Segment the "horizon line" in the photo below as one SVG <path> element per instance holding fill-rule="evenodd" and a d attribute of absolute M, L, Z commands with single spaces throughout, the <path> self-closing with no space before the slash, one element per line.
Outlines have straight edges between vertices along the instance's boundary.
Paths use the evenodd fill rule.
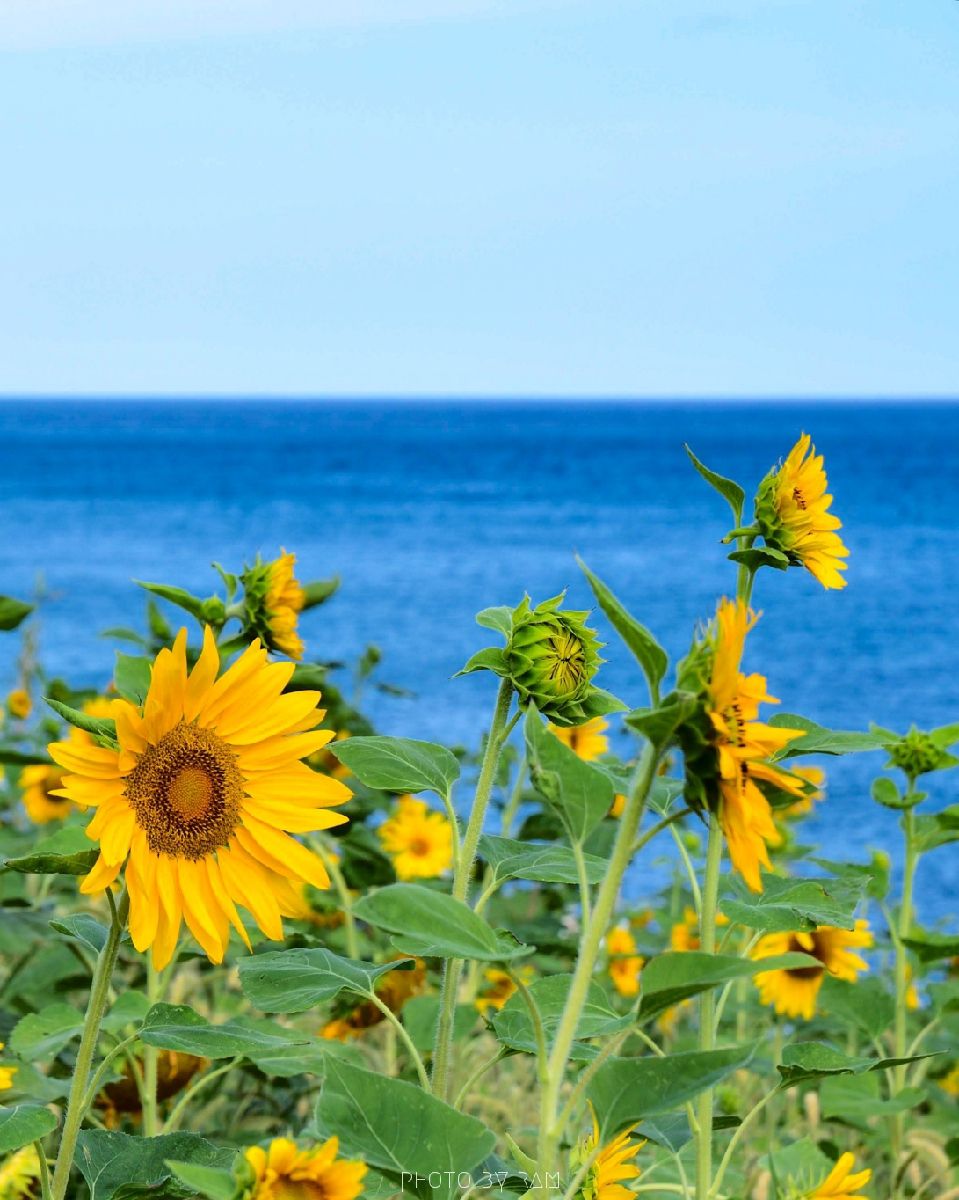
<path fill-rule="evenodd" d="M 249 392 L 123 392 L 119 391 L 83 392 L 48 392 L 0 393 L 0 404 L 17 403 L 110 402 L 219 403 L 466 403 L 486 404 L 507 403 L 562 403 L 681 404 L 685 403 L 772 404 L 812 403 L 817 404 L 959 404 L 959 393 L 811 393 L 676 393 L 672 394 L 574 393 L 503 393 L 405 392 L 389 393 Z"/>

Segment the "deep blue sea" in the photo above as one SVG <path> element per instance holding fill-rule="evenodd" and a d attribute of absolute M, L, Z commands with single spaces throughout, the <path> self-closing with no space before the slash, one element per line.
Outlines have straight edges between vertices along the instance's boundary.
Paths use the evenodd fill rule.
<path fill-rule="evenodd" d="M 587 607 L 591 599 L 572 556 L 578 551 L 675 656 L 685 650 L 694 626 L 735 583 L 719 540 L 729 526 L 728 508 L 693 472 L 682 450 L 686 441 L 706 463 L 751 490 L 804 429 L 823 453 L 851 557 L 846 590 L 826 593 L 803 571 L 761 573 L 754 598 L 764 615 L 750 642 L 747 668 L 764 672 L 784 707 L 836 728 L 862 728 L 868 719 L 899 729 L 959 721 L 959 407 L 942 404 L 721 403 L 8 401 L 0 405 L 0 486 L 4 518 L 2 591 L 25 597 L 41 575 L 50 594 L 42 610 L 41 649 L 49 669 L 79 684 L 103 684 L 110 676 L 113 647 L 96 633 L 109 625 L 141 623 L 144 600 L 130 579 L 167 580 L 207 595 L 214 587 L 211 560 L 233 567 L 283 546 L 296 552 L 302 579 L 342 575 L 342 590 L 330 604 L 305 616 L 304 633 L 316 658 L 351 660 L 373 641 L 383 650 L 382 679 L 416 693 L 414 700 L 368 691 L 364 702 L 383 731 L 420 738 L 477 743 L 493 697 L 492 677 L 450 678 L 470 653 L 491 640 L 472 620 L 482 607 L 548 597 L 568 587 L 571 603 Z M 895 815 L 872 805 L 867 784 L 883 760 L 874 755 L 835 762 L 815 830 L 836 858 L 896 844 Z M 958 849 L 951 846 L 927 859 L 920 883 L 924 917 L 956 910 Z M 632 705 L 644 703 L 644 685 L 630 657 L 600 619 L 609 644 L 601 682 Z M 2 683 L 11 679 L 13 640 L 3 644 Z M 957 800 L 945 775 L 930 804 Z"/>

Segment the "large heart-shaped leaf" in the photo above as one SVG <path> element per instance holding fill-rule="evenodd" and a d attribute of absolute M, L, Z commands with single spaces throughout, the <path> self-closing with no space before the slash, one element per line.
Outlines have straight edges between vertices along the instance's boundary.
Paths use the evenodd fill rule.
<path fill-rule="evenodd" d="M 378 978 L 391 971 L 412 966 L 412 960 L 406 959 L 377 964 L 348 959 L 322 948 L 290 948 L 282 951 L 260 954 L 239 961 L 238 968 L 243 991 L 255 1006 L 265 1012 L 295 1013 L 305 1011 L 332 999 L 342 991 L 363 995 L 371 993 Z"/>
<path fill-rule="evenodd" d="M 140 1039 L 147 1044 L 160 1048 L 212 1059 L 240 1057 L 255 1059 L 258 1054 L 284 1050 L 292 1044 L 307 1048 L 311 1041 L 305 1034 L 291 1035 L 263 1021 L 258 1025 L 233 1022 L 212 1024 L 188 1006 L 157 1003 L 149 1010 L 139 1032 Z"/>
<path fill-rule="evenodd" d="M 812 931 L 821 925 L 853 930 L 855 923 L 854 913 L 865 892 L 867 882 L 865 877 L 827 878 L 799 880 L 765 875 L 763 893 L 752 894 L 737 879 L 720 899 L 720 910 L 731 920 L 760 932 Z"/>
<path fill-rule="evenodd" d="M 84 1021 L 84 1015 L 68 1004 L 59 1002 L 48 1006 L 38 1012 L 23 1017 L 14 1028 L 10 1036 L 10 1048 L 20 1057 L 27 1061 L 52 1057 L 69 1044 L 72 1039 L 80 1034 Z"/>
<path fill-rule="evenodd" d="M 642 994 L 639 1015 L 642 1020 L 649 1020 L 681 1001 L 738 978 L 754 976 L 759 970 L 774 970 L 820 966 L 817 959 L 801 953 L 791 953 L 762 960 L 761 969 L 757 962 L 733 956 L 713 955 L 696 951 L 684 952 L 666 952 L 651 959 L 642 970 Z"/>
<path fill-rule="evenodd" d="M 175 1133 L 152 1138 L 135 1137 L 119 1132 L 103 1130 L 82 1130 L 79 1136 L 75 1161 L 85 1180 L 92 1200 L 115 1200 L 162 1191 L 163 1200 L 195 1196 L 195 1190 L 177 1183 L 167 1160 L 183 1160 L 203 1166 L 229 1168 L 235 1156 L 234 1149 L 222 1149 L 193 1133 Z"/>
<path fill-rule="evenodd" d="M 848 1055 L 827 1044 L 819 1042 L 797 1042 L 784 1046 L 781 1063 L 777 1067 L 781 1077 L 781 1086 L 786 1087 L 794 1084 L 836 1075 L 856 1075 L 871 1071 L 881 1070 L 916 1061 L 928 1056 L 914 1056 L 881 1059 Z"/>
<path fill-rule="evenodd" d="M 373 788 L 399 793 L 416 793 L 432 790 L 442 797 L 447 794 L 460 773 L 459 762 L 451 752 L 442 746 L 426 742 L 375 735 L 354 737 L 331 744 L 328 748 L 364 784 Z"/>
<path fill-rule="evenodd" d="M 612 807 L 614 792 L 612 783 L 606 773 L 586 762 L 550 732 L 537 712 L 531 706 L 525 722 L 525 734 L 531 778 L 536 789 L 562 819 L 572 839 L 582 842 Z"/>
<path fill-rule="evenodd" d="M 579 879 L 575 854 L 569 846 L 556 843 L 539 845 L 508 838 L 485 835 L 480 839 L 479 854 L 492 868 L 499 879 L 516 878 L 540 882 L 576 885 Z M 589 884 L 596 884 L 602 881 L 608 869 L 608 861 L 593 854 L 583 854 L 585 873 Z"/>
<path fill-rule="evenodd" d="M 586 1040 L 611 1034 L 629 1027 L 636 1020 L 633 1014 L 624 1015 L 615 1011 L 602 987 L 597 982 L 591 982 L 577 1027 L 571 1057 L 578 1060 L 592 1059 L 599 1052 L 596 1047 L 586 1044 Z M 523 996 L 516 992 L 492 1019 L 492 1025 L 498 1039 L 511 1049 L 532 1053 L 537 1051 L 536 1037 L 532 1019 Z M 527 989 L 539 1013 L 548 1046 L 560 1022 L 568 999 L 572 976 L 561 974 L 535 980 Z"/>
<path fill-rule="evenodd" d="M 33 1104 L 23 1104 L 12 1107 L 0 1106 L 0 1155 L 9 1154 L 45 1136 L 57 1127 L 57 1118 L 47 1109 Z"/>

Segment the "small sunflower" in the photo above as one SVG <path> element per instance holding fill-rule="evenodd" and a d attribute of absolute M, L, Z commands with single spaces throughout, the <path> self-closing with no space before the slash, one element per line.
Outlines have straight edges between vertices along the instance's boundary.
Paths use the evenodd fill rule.
<path fill-rule="evenodd" d="M 584 761 L 593 761 L 608 751 L 609 742 L 606 733 L 608 722 L 604 717 L 598 716 L 580 725 L 561 727 L 551 724 L 548 729 Z"/>
<path fill-rule="evenodd" d="M 254 1181 L 243 1194 L 243 1200 L 354 1200 L 362 1191 L 363 1181 L 368 1169 L 364 1162 L 338 1158 L 339 1142 L 335 1136 L 310 1150 L 302 1150 L 291 1140 L 284 1138 L 274 1139 L 266 1150 L 256 1145 L 247 1149 L 243 1154 L 254 1175 Z"/>
<path fill-rule="evenodd" d="M 40 1165 L 37 1152 L 32 1144 L 19 1150 L 0 1162 L 0 1200 L 32 1200 L 40 1194 Z"/>
<path fill-rule="evenodd" d="M 220 676 L 220 657 L 212 631 L 207 627 L 197 665 L 187 674 L 185 629 L 179 633 L 172 649 L 161 649 L 153 665 L 150 688 L 142 709 L 122 698 L 110 703 L 119 747 L 80 744 L 71 739 L 50 745 L 51 757 L 68 772 L 61 793 L 78 804 L 98 807 L 86 835 L 101 844 L 99 860 L 80 888 L 87 895 L 110 887 L 126 863 L 130 935 L 137 950 L 150 948 L 157 969 L 171 961 L 183 920 L 212 962 L 222 962 L 232 927 L 250 945 L 236 906 L 246 907 L 267 937 L 278 940 L 283 936 L 282 917 L 299 911 L 296 884 L 305 881 L 322 890 L 330 886 L 326 870 L 315 855 L 290 835 L 328 828 L 347 819 L 329 809 L 351 798 L 344 784 L 312 771 L 301 760 L 330 741 L 333 732 L 314 728 L 323 716 L 317 691 L 283 692 L 293 672 L 293 663 L 268 663 L 266 650 L 256 641 Z"/>
<path fill-rule="evenodd" d="M 821 455 L 816 454 L 809 435 L 803 434 L 780 466 L 772 470 L 760 485 L 756 500 L 756 521 L 767 545 L 784 553 L 792 564 L 805 567 L 827 589 L 842 589 L 847 583 L 840 573 L 846 570 L 845 560 L 849 552 L 836 532 L 841 526 L 840 520 L 828 511 L 833 497 L 825 492 L 828 485 Z"/>
<path fill-rule="evenodd" d="M 762 936 L 751 956 L 756 960 L 791 952 L 801 952 L 815 957 L 822 965 L 761 972 L 755 976 L 762 1003 L 773 1005 L 777 1014 L 809 1020 L 815 1015 L 817 998 L 826 973 L 849 982 L 855 982 L 859 973 L 869 970 L 868 964 L 855 950 L 872 947 L 874 940 L 867 921 L 859 919 L 853 931 L 823 926 L 813 932 L 775 933 Z"/>
<path fill-rule="evenodd" d="M 631 997 L 638 995 L 640 974 L 644 961 L 642 957 L 636 954 L 637 945 L 635 939 L 625 926 L 617 926 L 609 931 L 606 940 L 606 947 L 609 958 L 608 971 L 617 992 L 622 996 Z"/>
<path fill-rule="evenodd" d="M 675 952 L 698 951 L 700 947 L 699 917 L 692 907 L 686 905 L 682 921 L 672 926 L 670 936 L 670 949 Z M 729 924 L 729 920 L 723 913 L 716 913 L 716 927 L 721 927 Z"/>
<path fill-rule="evenodd" d="M 872 1171 L 868 1168 L 854 1174 L 855 1159 L 852 1153 L 846 1152 L 840 1157 L 835 1166 L 819 1184 L 803 1194 L 802 1200 L 835 1200 L 842 1197 L 848 1200 L 865 1200 L 860 1191 L 871 1179 Z"/>
<path fill-rule="evenodd" d="M 641 1173 L 634 1160 L 636 1156 L 645 1144 L 644 1140 L 630 1141 L 635 1125 L 624 1131 L 603 1147 L 589 1170 L 580 1192 L 581 1200 L 632 1200 L 633 1192 L 625 1184 L 638 1178 Z M 574 1170 L 591 1157 L 599 1143 L 599 1130 L 597 1118 L 591 1106 L 592 1131 L 574 1154 Z"/>
<path fill-rule="evenodd" d="M 490 1010 L 500 1010 L 517 990 L 517 986 L 509 974 L 497 968 L 489 968 L 484 971 L 485 986 L 475 1000 L 475 1007 L 485 1016 L 490 1015 Z M 528 986 L 534 977 L 534 969 L 526 964 L 518 969 L 519 979 Z"/>
<path fill-rule="evenodd" d="M 453 832 L 448 818 L 439 812 L 431 811 L 425 802 L 411 796 L 401 796 L 393 813 L 380 827 L 378 833 L 385 850 L 392 858 L 397 877 L 401 880 L 436 877 L 450 869 L 453 862 Z"/>
<path fill-rule="evenodd" d="M 41 825 L 65 818 L 73 811 L 73 803 L 60 792 L 65 773 L 56 766 L 39 764 L 24 767 L 20 776 L 23 803 L 29 817 L 36 824 Z"/>
<path fill-rule="evenodd" d="M 681 731 L 681 739 L 685 739 L 687 797 L 694 807 L 707 806 L 717 812 L 733 865 L 753 892 L 762 892 L 760 866 L 771 867 L 767 846 L 781 842 L 769 802 L 760 785 L 774 787 L 793 796 L 803 795 L 803 782 L 770 761 L 772 755 L 794 739 L 804 735 L 804 730 L 770 726 L 758 720 L 760 703 L 778 703 L 767 691 L 765 678 L 759 674 L 745 675 L 740 669 L 746 636 L 758 618 L 742 601 L 720 600 L 715 621 L 684 667 L 704 679 L 705 714 Z"/>
<path fill-rule="evenodd" d="M 17 1072 L 17 1067 L 0 1066 L 0 1092 L 10 1090 L 13 1086 L 14 1078 Z M 0 1051 L 4 1050 L 4 1043 L 0 1043 Z"/>
<path fill-rule="evenodd" d="M 9 693 L 6 704 L 8 712 L 12 717 L 21 720 L 27 720 L 32 710 L 32 703 L 28 690 L 19 687 Z"/>
<path fill-rule="evenodd" d="M 959 1098 L 959 1062 L 951 1068 L 949 1072 L 937 1080 L 938 1086 L 948 1095 L 952 1097 Z"/>
<path fill-rule="evenodd" d="M 791 772 L 805 782 L 807 789 L 802 795 L 782 811 L 783 815 L 788 818 L 801 818 L 811 814 L 815 804 L 824 798 L 825 773 L 821 768 L 814 766 L 795 766 Z"/>

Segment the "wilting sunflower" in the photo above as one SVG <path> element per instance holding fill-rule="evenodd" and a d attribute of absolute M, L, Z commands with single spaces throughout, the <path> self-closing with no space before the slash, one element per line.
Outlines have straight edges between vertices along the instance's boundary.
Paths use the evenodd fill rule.
<path fill-rule="evenodd" d="M 631 1200 L 634 1194 L 624 1183 L 637 1179 L 641 1173 L 633 1160 L 645 1144 L 644 1140 L 630 1141 L 635 1126 L 631 1126 L 602 1148 L 589 1171 L 582 1186 L 580 1194 L 584 1200 Z M 592 1131 L 574 1154 L 572 1166 L 575 1170 L 592 1155 L 599 1144 L 599 1126 L 591 1105 Z"/>
<path fill-rule="evenodd" d="M 497 968 L 489 968 L 484 971 L 485 985 L 475 1000 L 475 1006 L 484 1016 L 488 1016 L 491 1010 L 500 1010 L 517 990 L 516 984 L 509 974 Z M 521 981 L 528 986 L 533 980 L 535 973 L 530 965 L 519 967 L 517 973 Z"/>
<path fill-rule="evenodd" d="M 784 553 L 792 564 L 803 566 L 827 589 L 845 587 L 846 581 L 839 572 L 846 571 L 845 559 L 849 552 L 836 532 L 841 526 L 839 519 L 828 511 L 833 497 L 825 492 L 828 485 L 821 455 L 816 454 L 809 435 L 803 434 L 780 466 L 772 470 L 761 483 L 756 498 L 756 521 L 766 544 Z"/>
<path fill-rule="evenodd" d="M 551 724 L 548 729 L 584 761 L 593 761 L 608 751 L 609 742 L 606 732 L 609 723 L 603 716 L 597 716 L 580 725 L 561 727 Z"/>
<path fill-rule="evenodd" d="M 29 817 L 36 824 L 40 825 L 65 818 L 73 809 L 73 802 L 59 791 L 64 779 L 64 772 L 56 766 L 38 764 L 24 767 L 20 776 L 23 803 Z"/>
<path fill-rule="evenodd" d="M 770 804 L 758 783 L 769 785 L 795 796 L 803 795 L 802 781 L 770 762 L 770 757 L 789 742 L 804 734 L 804 730 L 768 726 L 758 720 L 760 703 L 779 703 L 767 693 L 765 678 L 758 674 L 744 675 L 740 670 L 746 635 L 758 618 L 742 601 L 720 600 L 715 622 L 699 652 L 706 651 L 708 671 L 705 687 L 709 746 L 695 748 L 696 759 L 687 753 L 687 793 L 691 783 L 710 806 L 716 808 L 733 864 L 752 891 L 762 891 L 760 866 L 771 867 L 767 846 L 778 844 L 781 839 L 773 819 Z M 705 765 L 705 780 L 697 776 Z"/>
<path fill-rule="evenodd" d="M 854 1174 L 855 1159 L 852 1153 L 846 1152 L 840 1157 L 835 1166 L 821 1182 L 810 1190 L 803 1193 L 802 1200 L 835 1200 L 835 1198 L 846 1198 L 846 1200 L 865 1200 L 860 1191 L 872 1178 L 872 1170 L 868 1168 Z"/>
<path fill-rule="evenodd" d="M 290 834 L 329 828 L 347 819 L 330 808 L 350 798 L 346 785 L 312 771 L 300 760 L 328 742 L 333 733 L 314 728 L 323 715 L 315 690 L 282 694 L 293 672 L 293 663 L 268 663 L 266 650 L 256 641 L 222 675 L 215 637 L 207 627 L 199 660 L 187 675 L 185 629 L 156 658 L 143 710 L 123 698 L 111 702 L 119 749 L 66 741 L 50 745 L 51 757 L 68 771 L 62 793 L 79 804 L 98 807 L 86 835 L 101 844 L 99 860 L 80 888 L 89 895 L 111 885 L 126 863 L 130 935 L 138 951 L 151 947 L 154 965 L 162 969 L 173 955 L 183 920 L 212 961 L 222 961 L 231 927 L 250 945 L 236 906 L 246 907 L 267 937 L 278 940 L 283 937 L 282 916 L 298 912 L 297 884 L 303 881 L 323 890 L 330 882 L 321 861 Z"/>
<path fill-rule="evenodd" d="M 763 936 L 753 950 L 752 957 L 756 960 L 791 952 L 801 952 L 815 957 L 822 965 L 762 972 L 755 977 L 762 1003 L 773 1005 L 777 1014 L 809 1020 L 815 1015 L 817 998 L 826 973 L 849 982 L 855 982 L 859 973 L 869 970 L 868 965 L 854 950 L 872 947 L 874 940 L 866 920 L 857 920 L 853 931 L 823 926 L 812 932 L 774 933 Z"/>
<path fill-rule="evenodd" d="M 32 1200 L 40 1194 L 40 1165 L 38 1155 L 34 1146 L 30 1145 L 19 1150 L 0 1162 L 0 1200 Z"/>
<path fill-rule="evenodd" d="M 244 1151 L 245 1160 L 254 1173 L 254 1182 L 243 1194 L 243 1200 L 353 1200 L 362 1192 L 362 1182 L 368 1169 L 364 1162 L 338 1158 L 339 1139 L 334 1136 L 321 1145 L 309 1150 L 300 1150 L 294 1142 L 285 1138 L 274 1139 L 266 1150 L 256 1145 Z"/>
<path fill-rule="evenodd" d="M 13 1086 L 13 1081 L 17 1071 L 17 1067 L 0 1066 L 0 1092 L 10 1090 Z M 0 1051 L 4 1050 L 4 1043 L 0 1043 Z"/>
<path fill-rule="evenodd" d="M 21 687 L 10 692 L 7 698 L 7 710 L 12 717 L 22 720 L 27 720 L 32 710 L 32 702 L 28 691 Z"/>
<path fill-rule="evenodd" d="M 622 926 L 616 926 L 607 934 L 606 947 L 609 958 L 608 971 L 616 990 L 620 995 L 628 997 L 636 996 L 639 991 L 640 974 L 644 961 L 642 957 L 636 954 L 637 944 L 629 930 Z"/>
<path fill-rule="evenodd" d="M 412 796 L 401 796 L 393 813 L 379 828 L 378 833 L 385 850 L 391 856 L 397 877 L 401 880 L 436 877 L 451 868 L 453 861 L 453 833 L 449 820 L 445 815 L 431 810 L 425 802 Z"/>

